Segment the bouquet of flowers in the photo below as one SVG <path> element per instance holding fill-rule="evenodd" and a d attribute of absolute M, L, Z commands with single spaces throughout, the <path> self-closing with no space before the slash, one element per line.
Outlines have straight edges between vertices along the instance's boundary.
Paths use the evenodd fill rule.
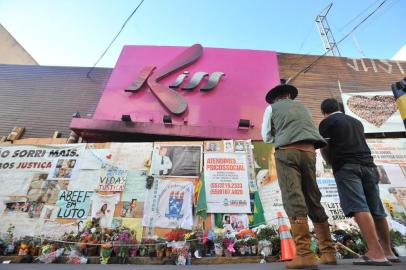
<path fill-rule="evenodd" d="M 100 263 L 103 264 L 107 264 L 111 256 L 112 252 L 112 243 L 110 242 L 106 242 L 101 245 L 100 256 Z"/>
<path fill-rule="evenodd" d="M 185 231 L 182 229 L 177 228 L 177 229 L 172 230 L 165 234 L 165 238 L 169 241 L 184 241 L 185 239 Z"/>
<path fill-rule="evenodd" d="M 225 235 L 225 237 L 223 239 L 223 246 L 226 255 L 231 256 L 235 251 L 234 247 L 235 239 L 233 236 L 228 234 L 229 235 Z"/>

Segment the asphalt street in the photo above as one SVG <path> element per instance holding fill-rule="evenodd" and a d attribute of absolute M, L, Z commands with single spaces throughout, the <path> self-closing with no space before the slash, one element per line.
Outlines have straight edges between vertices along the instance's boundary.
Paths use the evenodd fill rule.
<path fill-rule="evenodd" d="M 171 270 L 187 269 L 198 270 L 237 270 L 241 269 L 260 270 L 273 270 L 286 269 L 283 263 L 273 263 L 261 264 L 232 264 L 210 265 L 175 266 L 169 265 L 160 266 L 158 265 L 122 265 L 112 264 L 108 265 L 90 264 L 80 265 L 58 264 L 0 264 L 0 269 L 3 270 L 55 270 L 70 270 L 74 269 L 83 270 L 128 270 L 150 270 L 154 269 Z M 389 270 L 402 270 L 406 269 L 406 258 L 402 257 L 402 262 L 389 267 L 365 266 L 356 266 L 352 264 L 352 260 L 343 260 L 339 261 L 339 264 L 334 266 L 320 265 L 318 269 L 332 269 L 341 270 L 345 269 L 352 270 L 381 269 L 383 268 Z"/>

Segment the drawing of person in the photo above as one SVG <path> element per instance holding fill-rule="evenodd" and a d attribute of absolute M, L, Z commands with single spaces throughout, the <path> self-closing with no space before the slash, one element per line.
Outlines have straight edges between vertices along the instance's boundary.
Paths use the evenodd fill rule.
<path fill-rule="evenodd" d="M 108 207 L 107 203 L 104 203 L 99 211 L 96 212 L 96 217 L 99 218 L 100 218 L 106 215 L 106 212 Z"/>
<path fill-rule="evenodd" d="M 106 203 L 104 203 L 99 211 L 96 212 L 96 218 L 99 218 L 99 221 L 100 227 L 108 227 L 108 223 L 107 225 L 108 220 L 107 215 L 109 212 L 108 208 L 108 204 Z"/>

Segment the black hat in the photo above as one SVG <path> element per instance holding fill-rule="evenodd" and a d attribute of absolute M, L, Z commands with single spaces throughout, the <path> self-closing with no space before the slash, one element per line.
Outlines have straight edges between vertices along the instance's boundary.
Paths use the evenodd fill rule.
<path fill-rule="evenodd" d="M 298 90 L 295 86 L 286 84 L 281 84 L 276 86 L 270 90 L 269 91 L 266 96 L 266 102 L 270 104 L 272 104 L 273 103 L 275 98 L 281 95 L 283 95 L 289 93 L 291 97 L 291 99 L 295 99 L 296 98 L 298 94 Z"/>

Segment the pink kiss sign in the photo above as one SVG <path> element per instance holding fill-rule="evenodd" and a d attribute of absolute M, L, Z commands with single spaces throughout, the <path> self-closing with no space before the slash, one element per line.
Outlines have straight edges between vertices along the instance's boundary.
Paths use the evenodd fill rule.
<path fill-rule="evenodd" d="M 261 140 L 260 131 L 263 111 L 266 107 L 265 96 L 268 90 L 280 82 L 276 52 L 269 51 L 211 48 L 203 48 L 197 44 L 191 47 L 145 46 L 125 46 L 120 56 L 112 74 L 105 88 L 92 121 L 121 121 L 122 115 L 129 115 L 136 125 L 127 131 L 121 129 L 120 132 L 145 133 L 179 136 L 209 138 L 248 139 Z M 87 127 L 77 121 L 71 124 L 72 129 Z M 244 128 L 238 127 L 242 120 L 248 120 L 249 126 Z M 163 121 L 164 117 L 171 120 L 171 125 L 165 125 Z M 95 124 L 88 122 L 89 127 Z"/>

